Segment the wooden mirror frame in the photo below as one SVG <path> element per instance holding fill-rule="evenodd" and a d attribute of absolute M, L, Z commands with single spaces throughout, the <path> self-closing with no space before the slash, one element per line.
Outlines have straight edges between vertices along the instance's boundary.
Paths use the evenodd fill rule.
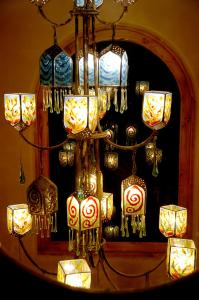
<path fill-rule="evenodd" d="M 143 29 L 132 27 L 128 25 L 117 25 L 117 40 L 121 40 L 136 43 L 148 49 L 157 56 L 168 66 L 176 81 L 179 89 L 181 102 L 180 121 L 180 134 L 179 157 L 179 176 L 178 205 L 182 206 L 187 208 L 189 217 L 187 232 L 187 237 L 191 238 L 192 234 L 193 216 L 193 191 L 192 187 L 193 183 L 193 140 L 195 125 L 195 117 L 194 113 L 195 109 L 195 98 L 191 79 L 181 59 L 168 45 L 166 41 L 159 37 L 158 37 Z M 161 253 L 165 251 L 166 247 L 165 243 L 148 242 L 144 243 L 134 242 L 123 242 L 122 247 L 120 246 L 121 242 L 106 243 L 106 250 L 113 252 L 121 252 L 121 247 L 123 252 L 143 252 L 152 253 L 156 252 Z M 42 96 L 39 87 L 37 92 L 38 98 L 37 121 L 36 126 L 35 143 L 42 145 L 48 145 L 48 115 L 42 111 Z M 55 254 L 59 255 L 67 253 L 66 243 L 62 241 L 54 241 L 44 238 L 45 239 L 38 238 L 38 250 L 39 254 Z M 96 42 L 109 40 L 111 35 L 111 30 L 103 26 L 96 28 Z M 43 151 L 43 164 L 44 168 L 43 173 L 45 176 L 49 176 L 49 166 L 48 151 Z M 69 55 L 75 54 L 74 40 L 66 42 L 64 48 Z M 36 156 L 36 176 L 39 176 L 40 166 L 41 161 L 38 153 Z M 146 248 L 143 244 L 147 244 Z"/>

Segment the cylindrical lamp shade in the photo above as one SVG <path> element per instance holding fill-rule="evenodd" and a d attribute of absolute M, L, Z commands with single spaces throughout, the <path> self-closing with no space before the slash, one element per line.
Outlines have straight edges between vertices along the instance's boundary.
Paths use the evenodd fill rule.
<path fill-rule="evenodd" d="M 74 287 L 89 289 L 91 285 L 91 271 L 85 259 L 71 259 L 73 260 L 69 260 L 59 261 L 58 264 L 57 279 L 58 281 Z"/>
<path fill-rule="evenodd" d="M 36 103 L 35 94 L 17 93 L 13 93 L 11 94 L 6 94 L 5 93 L 4 98 L 5 118 L 8 123 L 19 131 L 28 127 L 35 121 L 36 117 Z"/>
<path fill-rule="evenodd" d="M 177 279 L 190 274 L 196 269 L 196 248 L 193 240 L 188 239 L 170 238 L 168 239 L 167 252 L 167 271 L 169 276 L 174 279 Z"/>
<path fill-rule="evenodd" d="M 26 204 L 17 204 L 15 205 L 11 205 L 7 207 L 7 227 L 10 234 L 12 234 L 22 236 L 31 230 L 32 226 L 32 217 L 28 210 L 28 205 Z"/>
<path fill-rule="evenodd" d="M 117 169 L 118 167 L 118 153 L 116 152 L 105 152 L 104 160 L 104 164 L 106 168 L 113 170 Z"/>
<path fill-rule="evenodd" d="M 157 130 L 162 128 L 166 126 L 169 121 L 171 112 L 172 95 L 170 92 L 160 91 L 146 91 L 144 94 L 142 110 L 142 118 L 145 125 L 152 129 Z"/>
<path fill-rule="evenodd" d="M 91 132 L 94 132 L 96 128 L 97 124 L 98 109 L 97 108 L 97 97 L 93 96 L 85 96 L 75 95 L 73 96 L 65 96 L 64 101 L 64 126 L 67 132 L 69 133 L 76 134 L 82 132 L 85 128 L 89 128 Z"/>
<path fill-rule="evenodd" d="M 162 234 L 167 237 L 173 237 L 171 236 L 181 237 L 186 233 L 187 223 L 187 209 L 176 205 L 168 205 L 160 207 L 159 224 L 159 229 Z"/>
<path fill-rule="evenodd" d="M 113 211 L 113 194 L 111 193 L 106 193 L 104 192 L 102 197 L 101 204 L 101 219 L 102 221 L 111 220 L 111 218 Z"/>

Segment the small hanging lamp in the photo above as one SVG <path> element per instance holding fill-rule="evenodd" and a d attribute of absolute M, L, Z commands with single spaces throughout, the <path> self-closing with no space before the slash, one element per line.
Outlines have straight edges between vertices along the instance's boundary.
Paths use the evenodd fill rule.
<path fill-rule="evenodd" d="M 22 236 L 24 235 L 32 229 L 32 217 L 28 210 L 28 205 L 26 204 L 16 204 L 14 205 L 9 205 L 7 208 L 7 226 L 9 233 L 18 236 Z"/>

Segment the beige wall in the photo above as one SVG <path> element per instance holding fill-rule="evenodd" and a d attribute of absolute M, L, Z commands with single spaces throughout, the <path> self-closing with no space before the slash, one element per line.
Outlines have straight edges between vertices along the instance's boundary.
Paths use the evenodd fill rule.
<path fill-rule="evenodd" d="M 28 0 L 0 0 L 0 32 L 1 42 L 0 51 L 1 55 L 0 62 L 0 139 L 1 143 L 0 152 L 0 171 L 1 175 L 0 186 L 0 240 L 9 255 L 19 258 L 21 262 L 29 265 L 20 248 L 16 239 L 8 234 L 6 226 L 6 208 L 8 204 L 23 203 L 26 199 L 26 188 L 35 177 L 35 150 L 20 139 L 17 131 L 9 126 L 4 120 L 3 101 L 3 93 L 8 92 L 34 92 L 38 79 L 38 63 L 40 54 L 53 43 L 53 32 L 50 25 L 39 14 L 35 6 L 30 4 Z M 199 126 L 199 112 L 198 107 L 199 81 L 199 23 L 198 18 L 199 0 L 139 0 L 135 6 L 131 6 L 121 24 L 143 29 L 158 37 L 179 56 L 192 80 L 195 93 L 196 108 L 196 123 L 194 153 L 194 171 L 193 194 L 194 211 L 193 220 L 193 238 L 199 247 L 199 211 L 198 198 L 199 194 L 198 183 L 199 163 L 198 159 L 199 147 L 199 138 L 196 131 Z M 51 0 L 45 10 L 53 21 L 62 24 L 68 17 L 68 8 L 72 9 L 72 1 L 56 0 Z M 59 257 L 36 257 L 35 236 L 25 237 L 24 242 L 33 256 L 45 266 L 56 272 L 56 263 Z M 112 22 L 118 17 L 121 10 L 120 5 L 112 6 L 112 0 L 105 0 L 101 18 Z M 67 45 L 73 38 L 73 28 L 71 23 L 57 30 L 58 40 L 61 45 Z M 26 182 L 23 186 L 18 183 L 19 171 L 19 157 L 21 151 L 26 177 Z M 33 142 L 35 126 L 24 133 Z"/>

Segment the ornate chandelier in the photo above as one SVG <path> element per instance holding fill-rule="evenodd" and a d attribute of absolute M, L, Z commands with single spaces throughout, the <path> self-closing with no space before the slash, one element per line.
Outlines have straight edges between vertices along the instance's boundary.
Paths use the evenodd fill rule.
<path fill-rule="evenodd" d="M 62 26 L 75 19 L 75 59 L 71 57 L 58 45 L 56 31 L 58 24 L 54 25 L 54 44 L 44 51 L 40 58 L 40 84 L 43 96 L 43 110 L 52 113 L 63 113 L 63 123 L 67 137 L 62 143 L 53 147 L 57 149 L 63 147 L 63 150 L 58 153 L 61 166 L 70 165 L 75 167 L 75 190 L 66 200 L 67 222 L 69 233 L 68 250 L 76 255 L 79 260 L 60 261 L 58 267 L 58 280 L 74 286 L 90 288 L 91 279 L 90 270 L 83 258 L 98 253 L 102 259 L 102 247 L 105 241 L 102 229 L 102 223 L 111 219 L 113 208 L 113 194 L 103 190 L 103 175 L 101 170 L 99 140 L 105 141 L 107 148 L 104 159 L 105 167 L 114 170 L 118 168 L 118 154 L 115 150 L 130 151 L 134 158 L 137 148 L 146 147 L 146 154 L 148 162 L 154 166 L 153 171 L 154 176 L 158 176 L 157 163 L 161 162 L 162 153 L 156 147 L 157 132 L 168 124 L 171 114 L 172 94 L 167 91 L 148 90 L 148 84 L 143 91 L 142 120 L 145 125 L 152 130 L 150 136 L 140 143 L 134 144 L 136 129 L 130 125 L 127 133 L 128 141 L 127 145 L 120 145 L 114 138 L 114 133 L 111 129 L 103 130 L 100 123 L 112 104 L 116 112 L 123 114 L 128 108 L 127 88 L 128 84 L 128 57 L 126 51 L 119 46 L 114 39 L 116 23 L 110 24 L 113 29 L 112 43 L 98 54 L 96 50 L 95 31 L 95 21 L 99 19 L 99 7 L 103 4 L 103 0 L 75 0 L 71 16 Z M 41 174 L 27 189 L 27 198 L 28 208 L 23 206 L 8 208 L 8 229 L 11 234 L 20 235 L 26 234 L 31 229 L 32 219 L 38 235 L 50 237 L 50 232 L 57 231 L 57 221 L 58 201 L 57 188 L 54 183 Z M 146 235 L 145 219 L 147 198 L 147 186 L 143 179 L 136 175 L 135 162 L 133 158 L 133 167 L 132 175 L 121 181 L 121 237 L 129 237 L 129 228 L 141 238 Z M 21 137 L 25 139 L 23 131 L 35 121 L 36 111 L 35 95 L 23 93 L 5 94 L 4 98 L 5 106 L 5 118 L 8 123 L 20 132 Z M 160 214 L 161 218 L 165 217 L 166 221 L 160 220 L 160 230 L 166 237 L 171 237 L 171 233 L 167 233 L 167 227 L 171 226 L 168 220 L 168 213 L 178 217 L 178 223 L 185 220 L 185 208 L 178 209 L 172 205 L 168 207 L 162 207 Z M 52 23 L 46 16 L 43 7 L 49 1 L 41 0 L 29 0 L 36 5 L 42 17 Z M 25 229 L 23 224 L 17 227 L 14 222 L 20 218 L 14 215 L 23 209 L 22 213 L 28 220 L 28 225 Z M 122 3 L 123 11 L 120 20 L 129 5 L 135 4 L 136 0 L 115 0 L 116 3 Z M 186 248 L 190 243 L 192 250 L 192 262 L 194 262 L 195 247 L 192 243 L 186 242 Z M 28 143 L 41 150 L 51 150 L 51 147 L 40 146 Z M 175 240 L 170 240 L 168 253 L 172 252 Z M 176 237 L 182 237 L 187 229 L 183 223 L 183 230 Z M 181 229 L 171 228 L 172 236 Z M 83 31 L 78 30 L 82 23 Z M 190 269 L 194 271 L 194 263 Z M 169 269 L 170 274 L 175 271 Z M 182 276 L 179 270 L 178 277 Z M 173 214 L 169 211 L 174 210 Z M 181 246 L 181 242 L 177 241 Z"/>

